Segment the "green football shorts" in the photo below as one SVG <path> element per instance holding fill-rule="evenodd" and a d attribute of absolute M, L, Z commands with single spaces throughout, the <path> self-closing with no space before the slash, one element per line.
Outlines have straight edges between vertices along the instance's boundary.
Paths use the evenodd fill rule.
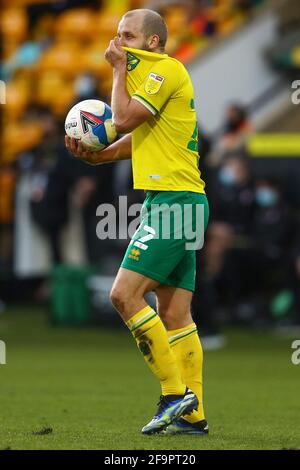
<path fill-rule="evenodd" d="M 137 272 L 147 277 L 157 281 L 162 285 L 167 285 L 194 291 L 195 286 L 196 264 L 195 250 L 202 247 L 204 240 L 204 234 L 208 223 L 209 213 L 209 207 L 206 195 L 187 191 L 180 192 L 174 191 L 148 191 L 142 208 L 140 225 L 134 234 L 125 254 L 121 267 Z"/>

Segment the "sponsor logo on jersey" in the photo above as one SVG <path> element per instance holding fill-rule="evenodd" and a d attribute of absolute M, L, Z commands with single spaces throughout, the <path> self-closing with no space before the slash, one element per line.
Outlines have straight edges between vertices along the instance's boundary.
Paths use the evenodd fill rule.
<path fill-rule="evenodd" d="M 165 79 L 163 76 L 158 75 L 154 73 L 150 73 L 147 80 L 145 84 L 145 90 L 147 94 L 152 95 L 157 94 L 160 89 Z"/>

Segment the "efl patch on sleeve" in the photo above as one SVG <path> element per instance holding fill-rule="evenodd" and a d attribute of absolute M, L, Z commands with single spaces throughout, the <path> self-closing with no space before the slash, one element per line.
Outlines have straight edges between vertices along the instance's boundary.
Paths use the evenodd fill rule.
<path fill-rule="evenodd" d="M 147 80 L 145 84 L 145 90 L 147 94 L 152 95 L 157 94 L 160 89 L 165 79 L 163 76 L 158 75 L 154 73 L 150 73 Z"/>

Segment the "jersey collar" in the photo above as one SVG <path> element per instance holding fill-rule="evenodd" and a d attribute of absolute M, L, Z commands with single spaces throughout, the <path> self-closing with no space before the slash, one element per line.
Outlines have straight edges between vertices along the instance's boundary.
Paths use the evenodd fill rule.
<path fill-rule="evenodd" d="M 162 54 L 146 51 L 145 51 L 141 49 L 136 49 L 125 47 L 123 47 L 124 50 L 128 52 L 133 54 L 150 58 L 156 58 L 158 59 L 167 58 L 169 57 L 168 54 Z"/>

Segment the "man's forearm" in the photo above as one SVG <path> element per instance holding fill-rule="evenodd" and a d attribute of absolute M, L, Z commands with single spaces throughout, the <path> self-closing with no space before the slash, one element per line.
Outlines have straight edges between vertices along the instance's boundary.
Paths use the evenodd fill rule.
<path fill-rule="evenodd" d="M 133 131 L 153 116 L 152 112 L 147 108 L 130 96 L 127 89 L 127 56 L 124 50 L 120 47 L 119 40 L 116 39 L 110 42 L 110 45 L 105 54 L 106 58 L 113 68 L 113 81 L 111 105 L 113 114 L 113 119 L 117 132 L 121 134 L 127 134 Z"/>
<path fill-rule="evenodd" d="M 112 99 L 111 103 L 113 114 L 114 121 L 117 127 L 125 121 L 128 117 L 128 109 L 131 99 L 126 87 L 126 69 L 116 68 L 113 72 L 113 80 Z"/>
<path fill-rule="evenodd" d="M 127 134 L 120 139 L 109 146 L 103 150 L 98 152 L 94 152 L 87 162 L 93 165 L 108 163 L 114 162 L 122 160 L 131 159 L 132 145 L 132 141 L 131 134 Z"/>

